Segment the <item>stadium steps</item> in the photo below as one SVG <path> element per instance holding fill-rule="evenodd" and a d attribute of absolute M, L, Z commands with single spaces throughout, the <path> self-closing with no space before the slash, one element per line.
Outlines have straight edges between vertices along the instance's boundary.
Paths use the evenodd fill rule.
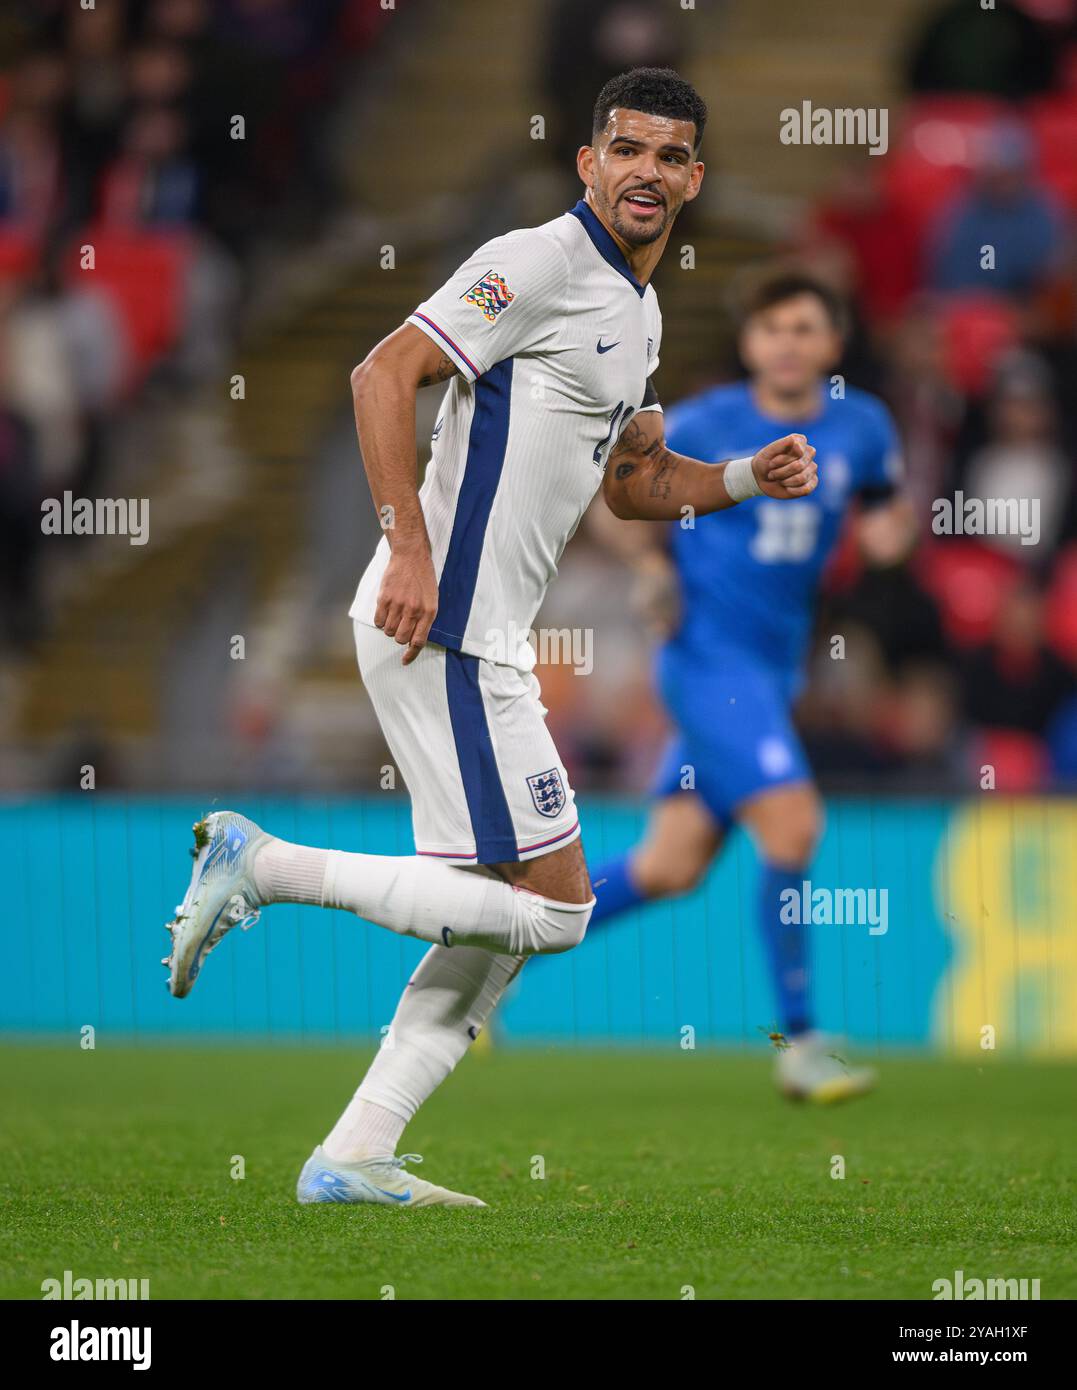
<path fill-rule="evenodd" d="M 730 347 L 734 331 L 732 316 L 735 287 L 746 266 L 765 259 L 772 249 L 769 240 L 746 229 L 707 220 L 682 236 L 675 231 L 665 258 L 654 279 L 663 319 L 661 358 L 655 379 L 660 398 L 668 405 L 720 377 L 728 368 Z M 689 243 L 695 251 L 695 269 L 681 269 L 679 247 Z"/>
<path fill-rule="evenodd" d="M 117 728 L 144 733 L 152 721 L 152 693 L 148 688 L 141 659 L 168 630 L 162 620 L 194 599 L 200 573 L 240 497 L 243 483 L 238 457 L 226 438 L 220 410 L 204 400 L 164 410 L 148 401 L 138 412 L 115 471 L 106 482 L 110 495 L 146 497 L 149 503 L 149 542 L 135 547 L 121 537 L 68 539 L 52 590 L 53 624 L 18 693 L 17 734 L 26 741 L 46 740 L 70 731 L 99 733 Z M 124 455 L 151 451 L 152 464 Z"/>
<path fill-rule="evenodd" d="M 292 606 L 288 598 L 306 540 L 309 492 L 309 464 L 327 424 L 350 404 L 349 372 L 375 343 L 394 329 L 426 292 L 430 270 L 424 255 L 407 256 L 406 265 L 390 273 L 380 270 L 375 259 L 354 268 L 349 276 L 284 333 L 274 335 L 249 362 L 250 379 L 258 408 L 246 415 L 239 436 L 242 448 L 258 460 L 258 494 L 248 525 L 256 559 L 254 636 L 267 629 L 277 633 Z"/>
<path fill-rule="evenodd" d="M 348 401 L 348 374 L 364 350 L 398 322 L 397 300 L 417 300 L 429 273 L 419 260 L 396 275 L 391 292 L 379 280 L 385 274 L 367 263 L 243 351 L 233 369 L 246 380 L 246 398 L 242 402 L 226 399 L 169 409 L 158 429 L 155 443 L 163 452 L 152 481 L 140 480 L 150 496 L 150 544 L 135 548 L 115 538 L 89 541 L 101 558 L 79 566 L 76 586 L 60 604 L 56 622 L 21 686 L 15 736 L 40 751 L 74 730 L 115 745 L 151 738 L 159 727 L 162 674 L 172 642 L 192 616 L 231 551 L 238 547 L 252 562 L 256 596 L 265 596 L 294 557 L 302 523 L 304 466 L 329 415 Z"/>
<path fill-rule="evenodd" d="M 362 140 L 350 169 L 357 201 L 370 210 L 395 216 L 420 209 L 440 195 L 451 199 L 450 217 L 458 227 L 462 216 L 474 216 L 475 190 L 488 187 L 500 170 L 505 183 L 511 182 L 519 162 L 519 147 L 529 140 L 529 118 L 539 110 L 534 93 L 548 7 L 546 0 L 512 0 L 512 24 L 505 25 L 505 0 L 468 0 L 467 5 L 429 3 L 417 9 L 410 20 L 412 41 L 396 52 L 391 80 L 384 74 L 381 90 L 365 101 Z M 405 160 L 413 163 L 413 179 L 386 178 L 386 160 L 369 156 L 378 151 L 403 151 Z M 502 157 L 506 148 L 517 153 L 507 164 Z"/>
<path fill-rule="evenodd" d="M 776 192 L 806 198 L 816 196 L 838 168 L 851 159 L 870 159 L 867 152 L 826 146 L 783 146 L 779 140 L 780 111 L 809 99 L 814 107 L 887 107 L 891 114 L 891 127 L 903 95 L 900 68 L 910 41 L 926 15 L 937 7 L 934 0 L 890 0 L 884 5 L 850 6 L 846 0 L 816 0 L 809 6 L 801 0 L 768 0 L 767 4 L 732 4 L 727 7 L 717 41 L 698 54 L 691 68 L 692 76 L 708 94 L 711 113 L 707 153 L 718 176 L 711 188 Z"/>

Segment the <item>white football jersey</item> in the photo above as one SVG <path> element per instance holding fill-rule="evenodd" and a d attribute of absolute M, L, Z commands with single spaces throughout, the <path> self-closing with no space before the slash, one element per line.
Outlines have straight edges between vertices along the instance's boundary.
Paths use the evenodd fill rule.
<path fill-rule="evenodd" d="M 636 282 L 624 255 L 588 204 L 581 200 L 571 211 L 539 227 L 510 232 L 485 244 L 407 319 L 439 345 L 459 370 L 447 389 L 435 427 L 431 460 L 419 494 L 439 585 L 439 607 L 429 640 L 451 649 L 530 670 L 535 658 L 527 637 L 563 551 L 601 483 L 610 449 L 629 419 L 644 406 L 647 379 L 658 363 L 661 320 L 655 291 Z M 382 575 L 391 553 L 384 536 L 360 583 L 349 615 L 372 625 Z"/>

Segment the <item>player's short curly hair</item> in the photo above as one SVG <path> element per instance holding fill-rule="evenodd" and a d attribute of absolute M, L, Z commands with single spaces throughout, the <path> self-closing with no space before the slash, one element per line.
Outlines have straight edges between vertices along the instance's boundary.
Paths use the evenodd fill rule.
<path fill-rule="evenodd" d="M 694 149 L 698 151 L 707 119 L 707 106 L 693 87 L 670 68 L 638 67 L 626 71 L 611 79 L 604 85 L 595 102 L 592 133 L 596 135 L 606 126 L 611 109 L 622 108 L 694 123 L 695 129 Z"/>

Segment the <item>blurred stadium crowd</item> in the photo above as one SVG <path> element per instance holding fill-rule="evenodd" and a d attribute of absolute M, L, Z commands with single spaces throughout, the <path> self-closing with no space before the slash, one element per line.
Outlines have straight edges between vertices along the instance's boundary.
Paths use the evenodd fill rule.
<path fill-rule="evenodd" d="M 844 173 L 818 194 L 771 253 L 807 266 L 846 293 L 856 322 L 841 369 L 851 383 L 883 394 L 897 417 L 921 531 L 914 555 L 889 569 L 866 571 L 849 545 L 831 568 L 801 724 L 824 786 L 879 789 L 967 789 L 991 763 L 1000 789 L 1035 790 L 1077 782 L 1077 248 L 1077 0 L 999 0 L 994 47 L 984 47 L 974 5 L 948 2 L 927 10 L 903 55 L 903 101 L 890 107 L 890 150 L 882 159 L 852 150 Z M 173 407 L 228 378 L 246 307 L 283 256 L 303 257 L 346 198 L 330 156 L 330 129 L 349 90 L 375 70 L 389 13 L 375 0 L 133 0 L 86 9 L 65 0 L 10 5 L 0 30 L 0 577 L 1 658 L 24 674 L 49 638 L 48 578 L 59 551 L 41 544 L 42 497 L 107 495 L 112 451 L 126 419 L 159 400 Z M 650 689 L 648 652 L 625 599 L 624 572 L 580 532 L 539 622 L 595 630 L 593 673 L 581 680 L 566 663 L 539 669 L 554 734 L 578 786 L 637 791 L 645 785 L 664 733 Z M 669 61 L 696 75 L 675 6 L 660 0 L 560 0 L 545 7 L 546 52 L 532 74 L 554 127 L 540 154 L 563 171 L 586 127 L 593 95 L 606 77 L 635 62 Z M 967 498 L 1017 497 L 1039 502 L 1041 538 L 946 536 L 932 532 L 933 502 L 960 492 Z M 286 779 L 257 750 L 288 743 L 287 715 L 272 733 L 244 725 L 255 783 L 340 787 L 340 759 L 299 759 Z M 730 333 L 722 356 L 659 383 L 664 401 L 738 372 Z M 382 761 L 377 731 L 368 720 L 355 731 L 369 751 L 342 764 L 350 778 Z M 350 557 L 338 596 L 340 626 L 366 551 Z M 722 167 L 722 129 L 708 131 L 708 167 Z M 846 636 L 847 660 L 829 660 L 827 638 Z M 245 139 L 224 138 L 237 111 L 246 115 Z M 213 763 L 194 760 L 191 779 L 212 781 Z M 994 269 L 976 269 L 986 244 L 998 248 Z M 502 228 L 496 208 L 484 207 L 485 235 Z M 85 275 L 85 246 L 94 246 L 95 276 Z"/>
<path fill-rule="evenodd" d="M 1077 242 L 1077 6 L 1025 0 L 1000 8 L 995 47 L 985 48 L 974 7 L 948 2 L 929 14 L 905 57 L 905 99 L 890 111 L 890 149 L 884 158 L 853 159 L 776 254 L 806 266 L 845 294 L 856 319 L 841 370 L 849 381 L 882 394 L 897 418 L 904 445 L 908 486 L 919 520 L 919 544 L 907 563 L 866 571 L 850 543 L 842 549 L 828 576 L 810 682 L 798 714 L 813 763 L 826 787 L 889 790 L 976 786 L 988 764 L 998 788 L 1023 792 L 1077 781 Z M 1016 498 L 1039 503 L 1039 540 L 1026 546 L 1019 536 L 935 535 L 933 502 L 959 493 L 966 499 Z M 563 680 L 551 702 L 560 746 L 586 730 L 581 760 L 614 760 L 634 720 L 565 717 Z M 589 63 L 577 60 L 576 124 L 617 5 L 599 5 Z M 662 7 L 631 6 L 656 25 L 646 43 L 673 63 L 682 60 Z M 732 379 L 740 373 L 731 341 L 728 361 L 712 380 Z M 830 636 L 846 637 L 846 660 L 831 660 Z M 721 165 L 721 131 L 703 154 Z M 980 269 L 982 247 L 996 247 L 996 265 Z"/>
<path fill-rule="evenodd" d="M 936 768 L 974 785 L 983 764 L 994 767 L 999 787 L 1024 791 L 1077 777 L 1077 602 L 1077 499 L 1075 485 L 1077 253 L 1077 48 L 1072 5 L 1031 3 L 1001 11 L 1003 29 L 992 53 L 968 30 L 969 7 L 950 3 L 932 17 L 908 59 L 908 100 L 890 119 L 897 136 L 888 154 L 820 200 L 800 250 L 846 288 L 860 321 L 846 365 L 850 378 L 872 385 L 889 401 L 903 434 L 909 487 L 920 517 L 921 543 L 910 562 L 891 572 L 864 574 L 847 553 L 832 573 L 826 613 L 831 632 L 854 624 L 865 647 L 860 661 L 838 674 L 820 659 L 806 720 L 820 766 L 833 772 Z M 1039 541 L 1027 545 L 1016 535 L 972 537 L 935 535 L 933 501 L 961 495 L 966 499 L 1015 498 L 1039 503 Z M 996 248 L 994 265 L 981 264 L 987 246 Z"/>
<path fill-rule="evenodd" d="M 3 636 L 10 645 L 31 645 L 42 631 L 39 593 L 42 565 L 40 498 L 71 490 L 76 497 L 102 495 L 109 452 L 128 414 L 152 392 L 174 401 L 227 375 L 244 300 L 259 276 L 266 247 L 304 244 L 332 211 L 337 194 L 325 138 L 345 74 L 352 79 L 388 16 L 377 0 L 221 0 L 106 0 L 85 9 L 75 0 L 36 0 L 7 6 L 0 39 L 0 529 Z"/>

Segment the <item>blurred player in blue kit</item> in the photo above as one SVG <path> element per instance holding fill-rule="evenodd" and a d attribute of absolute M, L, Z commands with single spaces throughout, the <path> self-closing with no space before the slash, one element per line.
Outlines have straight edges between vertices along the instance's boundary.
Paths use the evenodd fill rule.
<path fill-rule="evenodd" d="M 835 1053 L 835 1041 L 816 1030 L 812 1009 L 808 930 L 793 909 L 822 831 L 821 802 L 790 712 L 801 687 L 823 569 L 851 515 L 868 562 L 887 565 L 902 558 L 912 539 L 911 510 L 900 494 L 901 455 L 893 419 L 880 399 L 829 377 L 841 357 L 845 308 L 828 286 L 797 270 L 781 270 L 757 284 L 745 303 L 738 343 L 748 379 L 715 387 L 677 405 L 666 417 L 666 439 L 675 451 L 716 461 L 747 454 L 780 431 L 809 433 L 817 451 L 820 484 L 814 494 L 780 504 L 759 496 L 722 515 L 692 516 L 660 525 L 596 517 L 598 532 L 639 574 L 638 597 L 653 629 L 664 637 L 656 658 L 656 685 L 675 728 L 652 788 L 654 804 L 644 840 L 617 859 L 591 867 L 596 896 L 591 928 L 649 901 L 686 893 L 701 881 L 736 823 L 750 833 L 762 862 L 756 913 L 783 1036 L 776 1061 L 777 1085 L 790 1098 L 832 1101 L 863 1093 L 874 1084 L 870 1069 L 850 1069 Z"/>

